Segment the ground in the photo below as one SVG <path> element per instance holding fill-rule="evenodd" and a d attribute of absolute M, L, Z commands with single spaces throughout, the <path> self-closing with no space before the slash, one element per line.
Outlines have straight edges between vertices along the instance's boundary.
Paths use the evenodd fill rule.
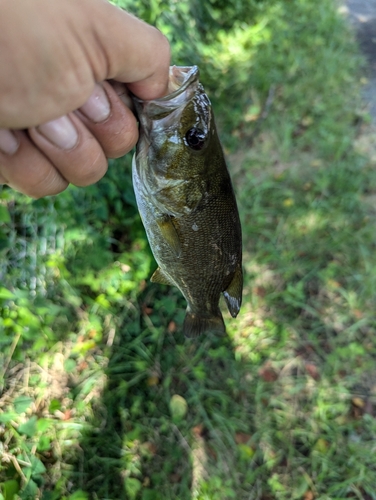
<path fill-rule="evenodd" d="M 357 37 L 368 64 L 368 82 L 365 86 L 363 91 L 364 99 L 367 104 L 374 123 L 376 123 L 376 0 L 348 0 L 344 10 L 357 31 Z"/>

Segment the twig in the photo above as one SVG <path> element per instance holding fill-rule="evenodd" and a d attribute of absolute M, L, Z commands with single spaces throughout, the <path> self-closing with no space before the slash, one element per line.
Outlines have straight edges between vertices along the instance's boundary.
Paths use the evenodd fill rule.
<path fill-rule="evenodd" d="M 9 354 L 4 364 L 3 368 L 0 372 L 0 380 L 5 377 L 5 373 L 6 373 L 13 355 L 16 348 L 19 340 L 21 336 L 21 333 L 18 333 L 14 338 L 11 346 Z M 4 388 L 0 386 L 0 392 Z"/>
<path fill-rule="evenodd" d="M 192 450 L 189 444 L 182 434 L 178 428 L 175 424 L 172 424 L 172 428 L 174 432 L 178 437 L 183 447 L 187 452 L 187 453 L 191 454 Z"/>

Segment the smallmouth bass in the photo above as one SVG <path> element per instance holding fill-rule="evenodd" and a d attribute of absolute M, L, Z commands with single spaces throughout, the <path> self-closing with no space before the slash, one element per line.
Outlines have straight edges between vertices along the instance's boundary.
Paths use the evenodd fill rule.
<path fill-rule="evenodd" d="M 184 334 L 188 337 L 196 337 L 206 332 L 225 333 L 225 326 L 218 302 L 222 292 L 232 317 L 236 317 L 241 306 L 243 285 L 241 227 L 234 193 L 215 125 L 210 101 L 199 81 L 199 71 L 197 67 L 181 67 L 171 66 L 170 71 L 170 95 L 154 100 L 144 101 L 132 96 L 140 124 L 140 136 L 133 161 L 133 183 L 138 207 L 153 254 L 159 266 L 150 281 L 177 286 L 187 301 L 187 309 L 183 327 Z"/>

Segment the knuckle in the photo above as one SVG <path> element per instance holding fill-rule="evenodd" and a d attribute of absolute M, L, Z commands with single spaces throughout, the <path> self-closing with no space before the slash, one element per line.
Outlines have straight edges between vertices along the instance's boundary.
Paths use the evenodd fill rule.
<path fill-rule="evenodd" d="M 65 179 L 61 177 L 59 173 L 52 167 L 51 167 L 46 170 L 40 171 L 37 176 L 30 176 L 28 179 L 28 183 L 22 186 L 22 192 L 27 195 L 33 198 L 37 199 L 41 198 L 45 196 L 49 196 L 57 194 L 65 190 L 69 184 Z"/>
<path fill-rule="evenodd" d="M 138 138 L 138 131 L 136 127 L 129 127 L 122 133 L 121 137 L 117 137 L 111 140 L 106 149 L 106 154 L 108 158 L 118 158 L 128 153 L 136 145 Z"/>
<path fill-rule="evenodd" d="M 108 166 L 106 157 L 104 155 L 103 151 L 99 148 L 95 156 L 91 155 L 88 159 L 83 162 L 77 172 L 75 174 L 73 179 L 69 179 L 73 184 L 79 187 L 83 187 L 88 186 L 95 183 L 101 179 L 105 174 L 107 170 Z"/>

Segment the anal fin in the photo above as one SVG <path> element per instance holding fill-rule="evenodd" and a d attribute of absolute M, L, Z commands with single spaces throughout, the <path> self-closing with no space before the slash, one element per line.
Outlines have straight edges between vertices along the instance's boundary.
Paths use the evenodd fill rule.
<path fill-rule="evenodd" d="M 232 317 L 235 318 L 239 312 L 241 306 L 242 300 L 243 276 L 241 264 L 239 263 L 235 271 L 234 276 L 231 282 L 227 288 L 223 293 L 228 309 Z"/>
<path fill-rule="evenodd" d="M 151 281 L 152 282 L 162 284 L 175 286 L 175 285 L 169 277 L 158 267 L 150 279 Z"/>

